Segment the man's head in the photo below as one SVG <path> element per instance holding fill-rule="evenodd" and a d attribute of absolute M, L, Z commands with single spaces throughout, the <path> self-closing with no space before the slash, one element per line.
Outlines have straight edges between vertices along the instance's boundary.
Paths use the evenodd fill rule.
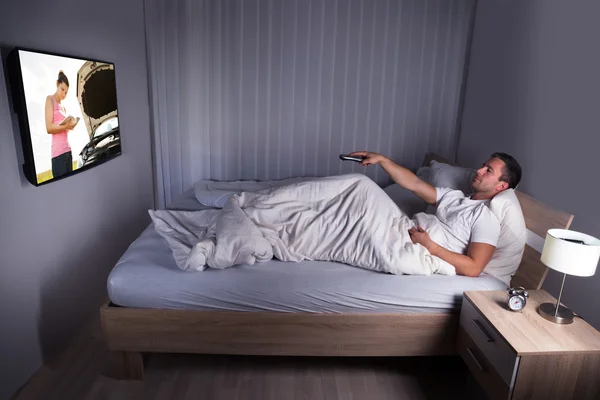
<path fill-rule="evenodd" d="M 521 180 L 521 168 L 518 162 L 511 156 L 505 153 L 495 153 L 477 170 L 477 174 L 472 182 L 472 187 L 475 193 L 481 198 L 491 198 L 498 193 L 510 188 L 515 188 Z"/>

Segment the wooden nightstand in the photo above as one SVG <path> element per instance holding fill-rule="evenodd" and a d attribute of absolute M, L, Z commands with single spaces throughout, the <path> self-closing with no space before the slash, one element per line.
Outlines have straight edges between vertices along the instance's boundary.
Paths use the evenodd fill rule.
<path fill-rule="evenodd" d="M 526 307 L 522 312 L 514 312 L 507 309 L 507 291 L 464 291 L 457 342 L 458 352 L 475 378 L 491 399 L 555 399 L 559 400 L 576 399 L 600 399 L 600 333 L 580 318 L 576 317 L 574 323 L 567 325 L 559 325 L 544 319 L 537 313 L 538 306 L 545 302 L 557 302 L 545 290 L 530 291 Z"/>

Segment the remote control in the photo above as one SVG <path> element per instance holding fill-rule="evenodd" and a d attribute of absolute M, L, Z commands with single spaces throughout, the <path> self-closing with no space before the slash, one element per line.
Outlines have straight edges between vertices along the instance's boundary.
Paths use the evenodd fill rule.
<path fill-rule="evenodd" d="M 340 159 L 346 161 L 354 161 L 359 163 L 363 161 L 365 157 L 361 156 L 352 156 L 345 154 L 340 154 Z"/>

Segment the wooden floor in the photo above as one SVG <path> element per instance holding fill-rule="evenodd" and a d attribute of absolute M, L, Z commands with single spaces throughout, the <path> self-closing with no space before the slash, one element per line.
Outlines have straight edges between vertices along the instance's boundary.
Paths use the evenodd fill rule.
<path fill-rule="evenodd" d="M 107 377 L 108 354 L 98 326 L 93 326 L 91 330 L 85 332 L 77 339 L 65 355 L 50 366 L 45 366 L 15 395 L 14 399 L 107 400 L 136 399 L 142 400 L 201 399 L 249 399 L 266 400 L 305 399 L 310 400 L 331 399 L 374 400 L 397 399 L 451 399 L 462 398 L 467 372 L 466 367 L 458 357 L 352 358 L 324 358 L 219 356 L 178 354 L 149 354 L 146 359 L 146 376 L 144 381 L 122 381 Z"/>

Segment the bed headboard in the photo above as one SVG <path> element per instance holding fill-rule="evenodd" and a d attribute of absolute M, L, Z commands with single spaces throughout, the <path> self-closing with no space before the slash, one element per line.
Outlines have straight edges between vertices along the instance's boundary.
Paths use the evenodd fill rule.
<path fill-rule="evenodd" d="M 573 219 L 574 215 L 552 208 L 546 205 L 532 197 L 520 191 L 516 190 L 515 192 L 519 200 L 523 213 L 528 231 L 528 236 L 536 235 L 545 240 L 547 230 L 554 228 L 569 229 Z M 511 280 L 511 286 L 522 286 L 528 289 L 540 289 L 546 277 L 548 269 L 540 260 L 541 255 L 539 251 L 530 246 L 529 240 L 528 240 L 521 263 L 516 273 Z"/>
<path fill-rule="evenodd" d="M 528 233 L 528 243 L 525 247 L 523 258 L 519 267 L 511 281 L 511 286 L 522 286 L 527 289 L 540 289 L 546 277 L 548 269 L 540 260 L 541 255 L 539 251 L 532 247 L 533 242 L 545 239 L 547 230 L 554 228 L 569 229 L 573 219 L 574 215 L 555 209 L 528 195 L 519 190 L 515 190 L 523 212 Z M 432 160 L 456 166 L 460 165 L 450 162 L 442 157 L 433 153 L 430 153 L 426 155 L 423 165 L 428 166 Z"/>

